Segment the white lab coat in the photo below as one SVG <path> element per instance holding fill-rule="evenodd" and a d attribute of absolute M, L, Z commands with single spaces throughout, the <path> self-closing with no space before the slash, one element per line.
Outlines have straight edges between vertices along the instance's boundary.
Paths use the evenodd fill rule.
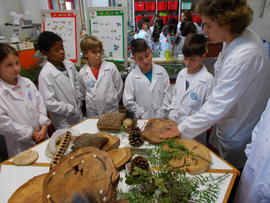
<path fill-rule="evenodd" d="M 201 70 L 196 74 L 192 80 L 188 89 L 186 90 L 187 67 L 180 71 L 177 77 L 175 87 L 174 85 L 172 102 L 169 115 L 169 119 L 175 120 L 180 124 L 184 119 L 198 111 L 208 98 L 212 90 L 214 83 L 214 78 L 207 70 L 204 65 Z M 205 132 L 194 138 L 198 141 L 206 145 L 206 134 Z"/>
<path fill-rule="evenodd" d="M 51 119 L 53 124 L 56 129 L 66 128 L 77 123 L 82 119 L 81 107 L 81 97 L 78 78 L 78 73 L 73 63 L 65 59 L 64 64 L 68 73 L 69 77 L 62 72 L 57 69 L 54 65 L 49 62 L 46 62 L 41 71 L 39 77 L 39 90 L 42 96 L 47 109 L 50 113 Z"/>
<path fill-rule="evenodd" d="M 215 138 L 217 138 L 218 143 L 217 147 L 221 156 L 230 163 L 239 168 L 243 168 L 246 158 L 244 152 L 245 146 L 250 140 L 252 131 L 259 119 L 261 114 L 265 107 L 270 94 L 269 88 L 270 84 L 270 64 L 260 39 L 253 31 L 247 29 L 241 36 L 235 39 L 229 44 L 225 44 L 215 64 L 215 83 L 212 93 L 209 98 L 198 112 L 188 117 L 178 126 L 183 138 L 192 139 L 216 123 L 217 129 Z"/>
<path fill-rule="evenodd" d="M 48 125 L 50 122 L 46 114 L 46 109 L 42 98 L 40 94 L 33 83 L 29 79 L 19 76 L 18 80 L 18 84 L 22 89 L 23 93 L 23 97 L 6 85 L 7 84 L 0 79 L 0 134 L 4 136 L 6 141 L 8 153 L 9 157 L 13 156 L 20 152 L 25 150 L 36 144 L 32 138 L 33 130 L 39 131 L 41 125 Z"/>
<path fill-rule="evenodd" d="M 169 77 L 165 69 L 162 67 L 153 63 L 152 66 L 152 82 L 150 82 L 146 76 L 142 73 L 138 65 L 129 73 L 127 77 L 125 82 L 125 86 L 123 96 L 123 103 L 126 108 L 131 112 L 135 112 L 136 117 L 139 118 L 149 119 L 156 118 L 163 118 L 167 116 L 169 108 L 171 101 L 171 89 L 170 84 Z"/>
<path fill-rule="evenodd" d="M 144 39 L 147 43 L 150 49 L 153 50 L 154 46 L 154 45 L 151 34 L 149 34 L 150 32 L 144 30 L 140 30 L 137 34 L 134 35 L 134 39 L 138 39 L 140 38 Z"/>
<path fill-rule="evenodd" d="M 253 131 L 252 136 L 252 144 L 248 145 L 246 150 L 246 154 L 248 158 L 243 171 L 234 201 L 236 203 L 270 203 L 270 133 L 270 99 L 267 106 L 260 120 Z"/>
<path fill-rule="evenodd" d="M 181 123 L 184 119 L 198 111 L 205 102 L 209 96 L 212 90 L 214 83 L 214 78 L 207 70 L 204 65 L 202 68 L 196 75 L 192 80 L 188 89 L 186 90 L 187 67 L 180 71 L 177 77 L 175 85 L 173 89 L 173 94 L 171 106 L 169 116 L 169 118 L 178 122 Z"/>
<path fill-rule="evenodd" d="M 86 109 L 87 117 L 93 118 L 97 118 L 109 112 L 119 112 L 119 101 L 121 100 L 123 88 L 123 82 L 120 74 L 117 68 L 113 63 L 102 60 L 101 66 L 99 72 L 98 79 L 96 79 L 91 70 L 88 64 L 87 64 L 80 70 L 79 75 L 80 88 L 83 95 L 86 101 Z"/>

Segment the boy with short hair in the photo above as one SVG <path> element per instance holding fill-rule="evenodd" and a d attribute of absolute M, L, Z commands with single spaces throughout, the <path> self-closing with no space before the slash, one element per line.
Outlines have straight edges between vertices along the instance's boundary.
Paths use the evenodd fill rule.
<path fill-rule="evenodd" d="M 180 123 L 187 117 L 197 112 L 207 99 L 211 92 L 213 87 L 214 79 L 212 75 L 208 72 L 206 68 L 202 63 L 206 55 L 206 50 L 207 42 L 206 38 L 202 35 L 198 34 L 192 34 L 187 36 L 182 50 L 184 57 L 184 62 L 187 67 L 180 71 L 177 77 L 175 86 L 173 90 L 173 95 L 170 113 L 169 114 L 169 118 L 176 121 Z M 205 137 L 202 136 L 198 140 L 205 144 Z"/>
<path fill-rule="evenodd" d="M 80 44 L 82 52 L 88 61 L 86 65 L 80 70 L 79 75 L 80 88 L 86 102 L 86 111 L 87 117 L 93 118 L 97 118 L 109 112 L 119 112 L 119 102 L 122 96 L 123 84 L 121 76 L 116 66 L 112 63 L 106 61 L 102 59 L 103 51 L 103 46 L 101 41 L 97 37 L 91 36 L 83 39 Z"/>
<path fill-rule="evenodd" d="M 45 31 L 40 34 L 38 40 L 37 44 L 38 48 L 43 55 L 47 56 L 47 61 L 43 67 L 40 73 L 39 78 L 39 90 L 44 100 L 47 109 L 50 114 L 51 118 L 53 124 L 56 129 L 66 128 L 77 123 L 82 119 L 80 95 L 78 77 L 78 73 L 74 65 L 71 61 L 65 59 L 65 52 L 62 38 L 53 32 Z"/>
<path fill-rule="evenodd" d="M 171 93 L 169 77 L 165 69 L 162 67 L 153 63 L 152 62 L 152 52 L 148 46 L 145 40 L 141 39 L 136 39 L 131 41 L 131 50 L 134 59 L 137 64 L 134 70 L 131 71 L 127 77 L 125 82 L 125 86 L 123 96 L 123 102 L 128 111 L 134 112 L 136 117 L 139 118 L 149 119 L 154 118 L 165 118 L 167 115 L 170 103 Z"/>

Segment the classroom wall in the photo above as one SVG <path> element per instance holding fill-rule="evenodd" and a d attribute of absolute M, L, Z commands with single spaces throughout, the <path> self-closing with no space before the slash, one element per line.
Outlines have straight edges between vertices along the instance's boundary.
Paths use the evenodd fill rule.
<path fill-rule="evenodd" d="M 40 9 L 47 9 L 47 0 L 0 0 L 0 24 L 4 24 L 6 22 L 12 22 L 12 18 L 9 14 L 12 10 L 18 13 L 22 13 L 26 10 L 30 10 L 30 11 L 33 16 L 34 22 L 39 22 L 39 17 Z M 254 18 L 252 23 L 250 27 L 258 33 L 261 38 L 270 41 L 270 0 L 246 0 L 254 11 Z M 108 0 L 85 0 L 88 7 L 89 6 L 108 6 Z M 121 3 L 121 0 L 116 0 L 116 3 Z M 194 4 L 200 0 L 193 0 Z M 265 7 L 263 11 L 264 1 L 265 1 Z"/>
<path fill-rule="evenodd" d="M 270 42 L 270 0 L 251 0 L 246 1 L 248 2 L 254 13 L 253 20 L 252 24 L 250 26 L 261 38 Z M 264 3 L 264 1 L 265 1 L 265 6 L 263 9 Z"/>
<path fill-rule="evenodd" d="M 12 11 L 15 11 L 17 13 L 22 13 L 21 7 L 20 0 L 0 0 L 0 23 L 3 24 L 6 22 L 12 22 L 13 20 L 9 13 Z"/>
<path fill-rule="evenodd" d="M 48 3 L 46 1 L 42 0 L 19 0 L 21 4 L 22 12 L 24 13 L 26 10 L 30 12 L 30 18 L 33 22 L 34 23 L 40 23 L 41 21 L 41 17 L 40 10 L 47 10 L 48 8 Z"/>

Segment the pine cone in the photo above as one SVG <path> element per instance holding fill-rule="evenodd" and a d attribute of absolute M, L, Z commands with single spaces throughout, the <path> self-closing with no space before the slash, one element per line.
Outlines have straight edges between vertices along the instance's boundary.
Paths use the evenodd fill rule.
<path fill-rule="evenodd" d="M 140 128 L 136 127 L 135 128 L 131 128 L 133 129 L 129 132 L 129 139 L 130 145 L 134 147 L 138 147 L 142 145 L 144 142 L 144 140 L 142 136 Z"/>
<path fill-rule="evenodd" d="M 131 170 L 130 168 L 131 174 L 134 170 L 134 168 L 135 166 L 144 170 L 149 170 L 149 164 L 148 162 L 144 157 L 140 156 L 136 156 L 131 162 Z"/>

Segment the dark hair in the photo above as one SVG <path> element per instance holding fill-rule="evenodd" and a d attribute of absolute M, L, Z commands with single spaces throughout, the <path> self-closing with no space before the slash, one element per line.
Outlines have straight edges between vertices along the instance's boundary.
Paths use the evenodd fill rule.
<path fill-rule="evenodd" d="M 204 35 L 200 34 L 191 34 L 193 35 L 188 35 L 185 40 L 182 50 L 183 55 L 186 57 L 197 56 L 202 56 L 205 52 L 206 54 L 207 46 L 207 40 Z"/>
<path fill-rule="evenodd" d="M 180 30 L 181 36 L 182 36 L 186 37 L 187 35 L 192 33 L 195 34 L 197 33 L 197 29 L 194 23 L 192 22 L 182 22 L 181 25 Z"/>
<path fill-rule="evenodd" d="M 19 56 L 16 50 L 11 46 L 5 43 L 0 43 L 0 63 L 7 57 L 12 54 L 12 55 Z"/>
<path fill-rule="evenodd" d="M 60 41 L 63 42 L 62 38 L 60 36 L 53 32 L 47 31 L 45 31 L 41 33 L 38 38 L 37 43 L 37 49 L 41 51 L 49 51 L 49 49 L 55 45 L 55 43 Z"/>
<path fill-rule="evenodd" d="M 144 39 L 138 38 L 140 39 L 135 39 L 131 41 L 130 48 L 133 55 L 135 54 L 133 53 L 137 53 L 146 51 L 150 48 L 149 47 L 147 43 Z"/>
<path fill-rule="evenodd" d="M 242 34 L 245 29 L 251 22 L 253 17 L 253 13 L 252 9 L 248 6 L 246 0 L 202 0 L 197 4 L 196 8 L 197 12 L 201 15 L 206 16 L 210 18 L 214 21 L 220 26 L 227 25 L 229 25 L 231 34 Z"/>
<path fill-rule="evenodd" d="M 178 21 L 176 18 L 170 18 L 167 23 L 169 25 L 176 25 L 177 27 Z"/>
<path fill-rule="evenodd" d="M 162 30 L 162 32 L 165 37 L 169 34 L 171 35 L 172 34 L 176 34 L 177 32 L 177 26 L 172 24 L 168 25 L 168 24 L 164 26 Z"/>
<path fill-rule="evenodd" d="M 186 20 L 185 18 L 185 21 L 191 21 L 192 23 L 192 15 L 190 10 L 183 10 L 182 12 L 185 16 Z"/>
<path fill-rule="evenodd" d="M 148 17 L 144 17 L 141 19 L 147 23 L 150 23 L 150 18 Z"/>
<path fill-rule="evenodd" d="M 152 37 L 154 42 L 158 42 L 159 41 L 160 33 L 162 32 L 163 24 L 163 20 L 158 17 L 155 22 L 154 27 L 153 34 L 152 32 Z"/>
<path fill-rule="evenodd" d="M 147 24 L 144 20 L 140 20 L 139 22 L 138 20 L 137 27 L 137 32 L 138 32 L 143 28 L 141 27 L 145 24 Z"/>

